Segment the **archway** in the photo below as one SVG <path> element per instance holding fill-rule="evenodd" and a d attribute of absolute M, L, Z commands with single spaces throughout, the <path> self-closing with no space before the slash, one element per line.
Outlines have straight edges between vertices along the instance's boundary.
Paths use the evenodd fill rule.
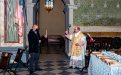
<path fill-rule="evenodd" d="M 53 10 L 48 13 L 45 8 L 44 6 L 46 6 L 44 4 L 46 3 L 44 1 L 46 0 L 40 0 L 40 4 L 39 15 L 39 21 L 40 31 L 41 35 L 44 35 L 46 30 L 47 30 L 48 35 L 60 35 L 64 36 L 65 26 L 65 14 L 63 13 L 64 5 L 62 1 L 63 0 L 54 0 L 54 6 Z"/>

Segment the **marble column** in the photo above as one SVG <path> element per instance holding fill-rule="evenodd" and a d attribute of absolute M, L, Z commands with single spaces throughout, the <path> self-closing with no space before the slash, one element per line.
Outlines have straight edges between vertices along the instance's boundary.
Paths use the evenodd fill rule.
<path fill-rule="evenodd" d="M 30 30 L 32 27 L 34 20 L 33 22 L 34 16 L 34 10 L 35 2 L 32 1 L 34 0 L 25 0 L 27 1 L 26 4 L 26 11 L 27 19 L 27 23 L 25 27 L 25 32 L 26 30 L 25 35 L 26 42 L 25 40 L 25 46 L 29 47 L 28 46 L 29 44 L 28 43 L 28 34 Z M 27 53 L 26 56 L 28 60 L 29 55 L 28 50 L 30 49 L 27 48 L 26 51 L 27 49 Z"/>
<path fill-rule="evenodd" d="M 33 14 L 34 10 L 34 8 L 33 10 L 35 3 L 31 3 L 33 2 L 30 0 L 31 1 L 27 0 L 26 5 L 27 20 L 26 31 L 26 45 L 28 45 L 28 39 L 27 41 L 28 37 L 27 36 L 30 29 L 32 28 L 34 16 L 33 17 L 34 12 Z"/>
<path fill-rule="evenodd" d="M 73 11 L 75 8 L 76 10 L 78 6 L 74 4 L 74 0 L 70 0 L 69 4 L 66 4 L 66 8 L 67 10 L 65 14 L 66 14 L 66 24 L 65 22 L 66 26 L 64 27 L 68 28 L 69 26 L 69 32 L 70 34 L 73 33 L 73 25 L 74 27 L 73 22 L 73 13 L 74 15 Z M 67 40 L 64 42 L 66 43 L 65 46 L 66 49 L 64 49 L 68 52 L 69 49 L 70 51 L 71 45 L 71 41 Z"/>

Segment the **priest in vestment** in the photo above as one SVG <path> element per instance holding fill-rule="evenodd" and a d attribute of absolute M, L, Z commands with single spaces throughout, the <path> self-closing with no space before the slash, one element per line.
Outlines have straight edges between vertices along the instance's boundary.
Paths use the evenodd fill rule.
<path fill-rule="evenodd" d="M 86 40 L 86 36 L 84 36 L 84 35 L 80 30 L 80 28 L 76 26 L 75 28 L 74 26 L 74 33 L 70 34 L 69 34 L 67 30 L 65 33 L 66 35 L 65 36 L 69 39 L 71 40 L 71 49 L 69 51 L 70 59 L 69 66 L 73 68 L 83 68 L 85 65 L 85 59 L 86 45 L 87 44 Z"/>

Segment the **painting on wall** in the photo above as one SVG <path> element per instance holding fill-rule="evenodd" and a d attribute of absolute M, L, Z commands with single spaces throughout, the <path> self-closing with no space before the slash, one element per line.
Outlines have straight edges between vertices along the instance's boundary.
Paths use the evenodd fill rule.
<path fill-rule="evenodd" d="M 85 26 L 121 26 L 121 9 L 120 11 L 121 7 L 121 0 L 75 0 L 74 2 L 79 5 L 78 9 L 75 9 L 74 12 L 74 25 Z"/>
<path fill-rule="evenodd" d="M 19 43 L 20 39 L 21 36 L 22 38 L 23 32 L 23 27 L 24 19 L 22 9 L 23 11 L 22 6 L 22 1 L 24 0 L 4 0 L 4 7 L 5 5 L 4 12 L 4 16 L 5 14 L 4 21 L 4 26 L 5 30 L 4 28 L 5 36 L 5 42 L 8 43 Z"/>
<path fill-rule="evenodd" d="M 24 9 L 23 11 L 24 7 L 23 9 L 24 5 L 24 0 L 0 0 L 0 11 L 1 9 L 0 14 L 0 31 L 1 29 L 0 36 L 0 45 L 1 49 L 3 47 L 23 47 L 24 45 L 24 34 L 23 36 L 24 29 L 23 31 L 24 25 L 24 15 L 23 17 L 24 13 Z"/>

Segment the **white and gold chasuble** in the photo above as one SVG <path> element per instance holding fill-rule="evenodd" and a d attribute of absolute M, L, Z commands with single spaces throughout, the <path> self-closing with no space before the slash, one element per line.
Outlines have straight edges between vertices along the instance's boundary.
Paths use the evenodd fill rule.
<path fill-rule="evenodd" d="M 81 53 L 81 47 L 79 46 L 74 45 L 77 43 L 81 43 L 80 42 L 81 37 L 85 36 L 80 32 L 79 32 L 74 35 L 72 35 L 72 41 L 71 50 L 71 54 L 69 55 L 74 56 L 79 56 Z"/>
<path fill-rule="evenodd" d="M 74 67 L 83 68 L 85 65 L 85 59 L 86 45 L 86 38 L 83 33 L 79 31 L 80 32 L 70 35 L 69 39 L 70 38 L 72 42 L 70 51 L 69 55 L 70 53 L 70 64 L 68 65 L 73 66 L 74 69 Z M 78 43 L 81 43 L 82 42 L 85 44 L 81 46 L 77 46 L 74 44 Z"/>

